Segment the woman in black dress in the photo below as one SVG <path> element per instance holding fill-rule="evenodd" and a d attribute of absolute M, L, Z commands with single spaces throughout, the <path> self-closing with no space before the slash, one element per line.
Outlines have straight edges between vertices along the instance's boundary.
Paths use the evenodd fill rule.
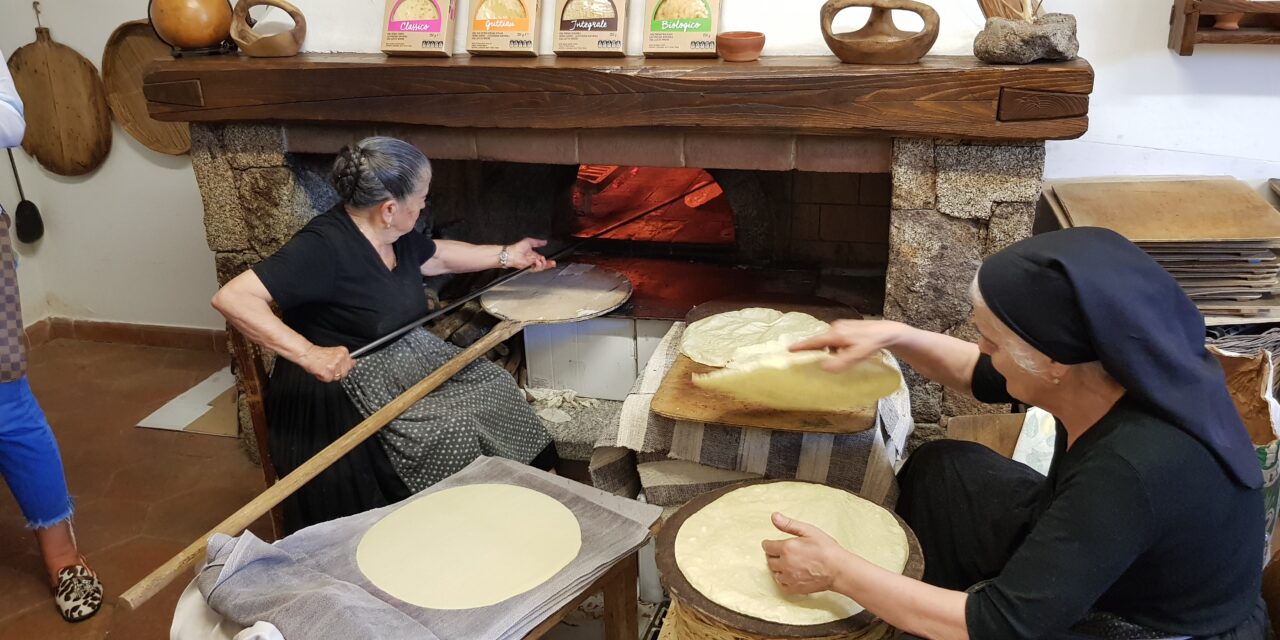
<path fill-rule="evenodd" d="M 767 562 L 783 590 L 800 593 L 835 590 L 852 598 L 895 627 L 926 638 L 1225 638 L 1259 640 L 1268 636 L 1267 614 L 1259 596 L 1265 545 L 1261 471 L 1252 444 L 1227 391 L 1222 370 L 1204 346 L 1204 319 L 1172 278 L 1138 247 L 1108 229 L 1080 228 L 1034 236 L 990 257 L 980 269 L 973 288 L 974 320 L 983 338 L 978 345 L 893 322 L 841 322 L 829 333 L 794 348 L 838 350 L 838 369 L 886 347 L 924 376 L 988 402 L 1022 401 L 1046 409 L 1058 419 L 1057 451 L 1047 478 L 978 444 L 944 440 L 922 446 L 901 470 L 898 512 L 918 536 L 926 559 L 923 583 L 888 572 L 843 550 L 819 529 L 775 513 L 774 525 L 796 538 L 763 542 Z"/>
<path fill-rule="evenodd" d="M 422 276 L 505 268 L 545 269 L 555 266 L 534 250 L 546 243 L 528 238 L 507 246 L 483 246 L 448 240 L 434 241 L 414 228 L 425 205 L 432 174 L 429 161 L 416 147 L 395 139 L 375 136 L 341 150 L 331 176 L 342 203 L 312 219 L 275 254 L 229 282 L 214 296 L 213 306 L 256 343 L 279 354 L 268 384 L 266 406 L 270 451 L 278 474 L 284 476 L 361 421 L 364 417 L 340 383 L 356 365 L 350 352 L 429 312 Z M 399 473 L 381 437 L 366 441 L 306 485 L 283 503 L 286 531 L 393 503 L 411 494 L 414 479 Z M 485 427 L 536 449 L 519 460 L 549 470 L 556 463 L 555 449 L 508 373 L 488 371 L 497 366 L 481 358 L 458 376 L 479 373 L 489 384 L 484 392 L 492 395 L 465 404 L 480 412 L 499 406 L 516 420 L 476 420 Z M 413 445 L 399 450 L 429 457 L 431 446 Z M 442 342 L 423 331 L 417 340 Z M 269 306 L 273 303 L 284 313 L 278 318 Z M 435 351 L 444 353 L 444 345 L 432 345 Z"/>

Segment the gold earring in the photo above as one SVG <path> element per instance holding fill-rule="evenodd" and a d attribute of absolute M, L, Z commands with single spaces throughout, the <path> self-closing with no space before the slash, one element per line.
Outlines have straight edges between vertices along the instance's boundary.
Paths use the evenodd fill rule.
<path fill-rule="evenodd" d="M 386 229 L 390 229 L 391 227 L 391 226 L 390 222 L 386 222 L 384 228 Z"/>
<path fill-rule="evenodd" d="M 1054 385 L 1056 385 L 1060 384 L 1060 378 L 1055 377 L 1052 382 L 1053 382 Z"/>

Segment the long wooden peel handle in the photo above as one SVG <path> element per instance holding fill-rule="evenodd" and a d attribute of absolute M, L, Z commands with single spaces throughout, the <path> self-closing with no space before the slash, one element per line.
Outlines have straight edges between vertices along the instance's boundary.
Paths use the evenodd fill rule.
<path fill-rule="evenodd" d="M 128 611 L 134 611 L 183 573 L 188 572 L 205 556 L 208 539 L 215 534 L 237 535 L 306 483 L 400 415 L 469 364 L 523 328 L 524 322 L 504 321 L 494 327 L 489 333 L 379 410 L 361 422 L 223 521 L 206 534 L 144 578 L 119 597 L 119 606 Z"/>

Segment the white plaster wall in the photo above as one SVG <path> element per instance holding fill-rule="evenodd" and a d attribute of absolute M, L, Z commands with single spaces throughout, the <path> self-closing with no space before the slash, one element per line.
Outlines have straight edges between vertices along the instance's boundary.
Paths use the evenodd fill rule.
<path fill-rule="evenodd" d="M 1265 178 L 1280 177 L 1280 130 L 1265 124 L 1265 117 L 1280 112 L 1280 91 L 1275 82 L 1280 64 L 1280 47 L 1201 46 L 1194 57 L 1182 58 L 1166 48 L 1171 0 L 1045 0 L 1045 11 L 1066 11 L 1078 16 L 1081 52 L 1096 68 L 1096 87 L 1092 95 L 1090 131 L 1080 140 L 1049 143 L 1045 175 L 1050 178 L 1108 175 L 1208 174 L 1236 176 L 1262 189 Z M 829 55 L 819 28 L 818 12 L 824 0 L 723 0 L 723 29 L 764 31 L 768 37 L 765 55 Z M 307 50 L 377 52 L 383 0 L 298 0 L 297 4 L 306 14 L 310 25 Z M 971 54 L 973 38 L 984 22 L 976 0 L 928 0 L 941 16 L 942 32 L 932 54 Z M 643 0 L 631 0 L 628 53 L 639 54 L 643 21 Z M 836 25 L 839 30 L 855 28 L 867 11 L 852 9 L 841 14 Z M 554 15 L 543 11 L 542 49 L 549 54 Z M 459 21 L 455 49 L 465 51 L 465 23 Z M 919 19 L 907 13 L 899 25 L 918 29 Z M 473 0 L 460 0 L 459 13 L 465 16 Z"/>
<path fill-rule="evenodd" d="M 75 318 L 163 325 L 220 328 L 222 319 L 207 304 L 217 286 L 212 255 L 205 242 L 201 202 L 188 157 L 171 157 L 147 150 L 117 126 L 113 128 L 113 147 L 104 165 L 90 175 L 72 178 L 57 176 L 40 168 L 25 152 L 14 152 L 28 197 L 40 206 L 46 226 L 45 238 L 34 246 L 18 246 L 22 261 L 19 272 L 26 321 L 30 323 L 47 315 Z M 122 22 L 145 17 L 146 1 L 41 0 L 42 20 L 56 41 L 70 46 L 101 68 L 102 51 L 111 32 Z M 0 0 L 0 47 L 6 55 L 34 40 L 34 18 L 29 0 Z M 0 174 L 0 201 L 12 208 L 18 198 L 5 157 Z"/>

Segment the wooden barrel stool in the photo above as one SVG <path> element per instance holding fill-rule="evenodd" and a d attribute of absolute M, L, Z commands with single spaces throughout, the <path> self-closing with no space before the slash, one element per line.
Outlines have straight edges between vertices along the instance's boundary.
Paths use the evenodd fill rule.
<path fill-rule="evenodd" d="M 682 507 L 665 522 L 656 540 L 657 565 L 670 597 L 670 605 L 664 625 L 662 639 L 667 640 L 879 640 L 896 637 L 899 632 L 866 610 L 848 618 L 819 625 L 787 625 L 744 615 L 715 603 L 696 590 L 685 577 L 676 562 L 675 544 L 680 528 L 688 518 L 729 492 L 751 485 L 778 482 L 784 480 L 752 480 L 728 486 L 695 498 Z M 907 524 L 894 514 L 896 520 L 906 534 L 908 545 L 908 558 L 902 574 L 918 580 L 923 576 L 924 560 L 918 540 Z"/>

